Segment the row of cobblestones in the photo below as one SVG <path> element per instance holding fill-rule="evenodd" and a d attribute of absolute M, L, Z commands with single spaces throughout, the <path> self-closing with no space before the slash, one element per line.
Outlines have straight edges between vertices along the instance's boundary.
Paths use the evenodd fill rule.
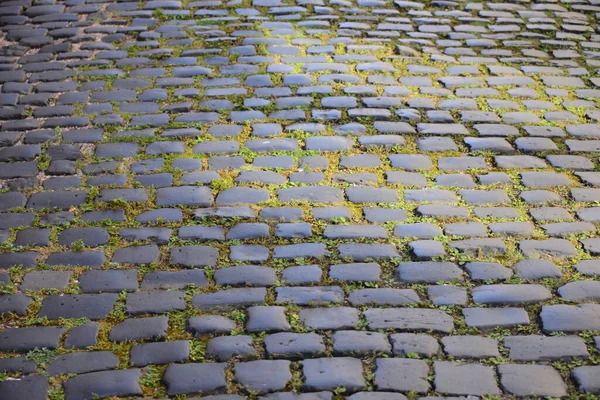
<path fill-rule="evenodd" d="M 599 0 L 421 0 L 0 0 L 0 400 L 176 399 L 239 400 L 403 400 L 556 398 L 592 400 L 600 397 L 600 77 Z"/>

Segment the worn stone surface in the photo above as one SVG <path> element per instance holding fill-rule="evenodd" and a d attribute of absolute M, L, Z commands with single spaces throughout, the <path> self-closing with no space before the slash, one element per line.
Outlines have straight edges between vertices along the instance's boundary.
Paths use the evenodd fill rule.
<path fill-rule="evenodd" d="M 378 389 L 384 391 L 388 390 L 402 392 L 406 392 L 427 393 L 430 389 L 430 384 L 427 379 L 429 371 L 429 368 L 426 362 L 421 360 L 390 358 L 376 359 L 375 383 Z"/>
<path fill-rule="evenodd" d="M 438 361 L 434 363 L 435 380 L 434 382 L 436 391 L 453 395 L 498 395 L 500 391 L 495 380 L 495 373 L 492 367 L 485 366 L 473 363 L 452 362 L 444 361 Z"/>
<path fill-rule="evenodd" d="M 359 359 L 347 357 L 342 357 L 338 358 L 321 358 L 305 360 L 303 364 L 303 372 L 306 380 L 304 386 L 311 391 L 320 390 L 330 390 L 341 386 L 352 392 L 364 389 L 366 385 L 363 375 L 362 363 Z"/>
<path fill-rule="evenodd" d="M 350 397 L 356 400 L 456 399 L 529 397 L 578 398 L 600 391 L 597 363 L 600 326 L 600 206 L 600 44 L 597 0 L 503 1 L 260 0 L 17 0 L 0 2 L 0 351 L 8 357 L 0 361 L 0 398 L 51 399 L 207 397 L 212 400 L 327 400 Z"/>
<path fill-rule="evenodd" d="M 502 388 L 510 393 L 521 397 L 526 396 L 539 396 L 562 397 L 567 396 L 566 385 L 562 379 L 559 372 L 551 366 L 543 365 L 529 365 L 505 364 L 498 367 L 498 371 Z"/>
<path fill-rule="evenodd" d="M 586 358 L 590 355 L 584 342 L 580 337 L 571 335 L 567 336 L 548 337 L 539 335 L 531 335 L 529 336 L 511 336 L 504 338 L 503 345 L 509 349 L 509 358 L 516 360 L 531 361 L 554 360 L 562 360 L 578 358 Z"/>

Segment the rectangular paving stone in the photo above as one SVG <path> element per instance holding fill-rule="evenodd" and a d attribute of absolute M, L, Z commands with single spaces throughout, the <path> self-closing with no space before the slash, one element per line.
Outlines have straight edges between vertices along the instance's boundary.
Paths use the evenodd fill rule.
<path fill-rule="evenodd" d="M 55 349 L 59 347 L 60 336 L 64 333 L 65 328 L 58 326 L 49 326 L 47 327 L 21 327 L 7 328 L 0 333 L 0 350 L 7 352 L 27 352 L 36 348 L 40 348 Z"/>
<path fill-rule="evenodd" d="M 51 320 L 56 320 L 62 318 L 88 318 L 94 320 L 99 320 L 107 317 L 112 310 L 118 298 L 118 294 L 106 293 L 101 294 L 61 295 L 55 295 L 47 296 L 42 302 L 42 307 L 39 312 L 39 317 L 46 317 Z"/>
<path fill-rule="evenodd" d="M 526 336 L 509 336 L 503 339 L 504 346 L 510 350 L 509 357 L 514 360 L 529 361 L 556 360 L 564 360 L 589 357 L 589 353 L 585 344 L 581 338 L 573 335 L 567 336 L 548 337 L 539 335 L 530 335 Z"/>
<path fill-rule="evenodd" d="M 440 310 L 429 309 L 409 308 L 404 309 L 400 308 L 387 308 L 383 309 L 371 308 L 363 312 L 366 319 L 369 329 L 377 330 L 378 329 L 400 329 L 412 331 L 426 331 L 430 330 L 438 332 L 447 333 L 451 332 L 454 328 L 454 322 L 452 317 L 446 313 Z"/>
<path fill-rule="evenodd" d="M 97 397 L 124 396 L 137 396 L 142 395 L 142 389 L 139 383 L 141 373 L 140 369 L 126 369 L 122 370 L 106 371 L 93 372 L 76 376 L 69 379 L 64 383 L 65 399 L 80 399 Z"/>
<path fill-rule="evenodd" d="M 184 292 L 178 291 L 167 291 L 145 292 L 137 292 L 128 294 L 125 306 L 126 312 L 133 315 L 153 313 L 163 313 L 175 310 L 181 310 L 185 309 L 186 305 L 184 297 Z"/>
<path fill-rule="evenodd" d="M 530 323 L 528 314 L 525 309 L 519 308 L 465 308 L 462 311 L 467 325 L 483 329 L 492 329 L 497 326 L 508 326 L 527 325 Z"/>
<path fill-rule="evenodd" d="M 225 373 L 226 363 L 191 363 L 187 364 L 173 364 L 168 367 L 164 374 L 163 379 L 167 387 L 167 393 L 171 396 L 182 394 L 214 393 L 223 390 L 226 386 Z"/>

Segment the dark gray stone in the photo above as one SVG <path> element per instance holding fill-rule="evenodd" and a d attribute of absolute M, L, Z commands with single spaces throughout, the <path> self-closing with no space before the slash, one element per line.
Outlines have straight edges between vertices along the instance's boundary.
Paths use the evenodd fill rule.
<path fill-rule="evenodd" d="M 140 369 L 124 369 L 126 370 L 103 371 L 84 374 L 71 378 L 64 383 L 65 399 L 72 400 L 78 400 L 89 399 L 97 396 L 101 398 L 115 396 L 137 396 L 142 395 L 142 390 L 139 384 L 141 373 Z"/>
<path fill-rule="evenodd" d="M 111 352 L 107 351 L 92 351 L 90 352 L 80 352 L 63 354 L 58 356 L 48 364 L 47 371 L 50 376 L 72 374 L 79 374 L 104 370 L 115 369 L 119 364 L 119 358 Z"/>
<path fill-rule="evenodd" d="M 435 391 L 452 395 L 499 395 L 500 391 L 496 383 L 494 371 L 491 367 L 482 365 L 465 363 L 442 361 L 436 361 L 434 364 L 435 380 Z"/>
<path fill-rule="evenodd" d="M 192 304 L 194 307 L 198 307 L 202 310 L 225 309 L 241 307 L 251 305 L 256 305 L 263 304 L 267 293 L 265 288 L 236 288 L 232 289 L 222 290 L 212 293 L 196 294 L 192 299 Z"/>
<path fill-rule="evenodd" d="M 454 328 L 454 323 L 453 318 L 446 313 L 440 310 L 413 308 L 388 308 L 384 309 L 372 308 L 367 310 L 363 313 L 370 329 L 399 329 L 413 331 L 429 330 L 448 333 Z"/>
<path fill-rule="evenodd" d="M 427 393 L 430 389 L 430 384 L 428 380 L 429 367 L 425 361 L 421 360 L 394 358 L 380 358 L 376 360 L 375 380 L 375 384 L 379 390 L 387 390 L 403 392 Z"/>
<path fill-rule="evenodd" d="M 305 378 L 304 387 L 308 390 L 333 390 L 339 387 L 345 387 L 349 393 L 364 389 L 366 385 L 363 375 L 362 365 L 359 359 L 347 357 L 341 357 L 339 358 L 321 358 L 304 360 L 303 365 L 303 370 Z"/>
<path fill-rule="evenodd" d="M 550 337 L 538 335 L 530 335 L 526 336 L 509 336 L 504 338 L 503 345 L 510 350 L 509 357 L 514 360 L 523 361 L 548 361 L 577 359 L 590 357 L 587 348 L 583 340 L 578 336 L 560 336 Z"/>
<path fill-rule="evenodd" d="M 214 315 L 208 315 L 206 316 L 191 317 L 188 321 L 186 329 L 192 333 L 196 337 L 200 337 L 215 334 L 227 334 L 237 327 L 236 322 L 224 316 Z"/>
<path fill-rule="evenodd" d="M 165 338 L 168 326 L 168 317 L 164 316 L 157 317 L 135 318 L 127 319 L 115 325 L 110 331 L 109 336 L 109 340 L 120 342 L 125 341 L 136 341 L 142 339 L 161 339 Z"/>
<path fill-rule="evenodd" d="M 237 335 L 239 336 L 223 336 L 212 338 L 208 343 L 206 350 L 206 357 L 220 361 L 227 361 L 233 358 L 248 359 L 257 358 L 258 353 L 253 344 L 251 336 Z"/>
<path fill-rule="evenodd" d="M 46 317 L 51 320 L 56 320 L 62 318 L 88 318 L 94 320 L 105 319 L 112 310 L 114 305 L 118 298 L 118 294 L 104 293 L 106 294 L 57 295 L 47 296 L 42 302 L 42 306 L 39 312 L 39 317 Z"/>
<path fill-rule="evenodd" d="M 332 340 L 334 352 L 337 355 L 353 355 L 357 356 L 361 355 L 382 353 L 391 354 L 391 346 L 386 335 L 381 333 L 371 332 L 349 331 L 337 331 L 332 334 Z"/>
<path fill-rule="evenodd" d="M 145 366 L 149 364 L 159 365 L 174 362 L 180 362 L 186 360 L 189 356 L 189 341 L 185 340 L 175 340 L 173 341 L 141 344 L 133 346 L 130 351 L 130 355 L 129 359 L 131 364 L 135 366 Z"/>
<path fill-rule="evenodd" d="M 543 365 L 528 365 L 504 364 L 497 367 L 500 378 L 500 382 L 503 390 L 509 393 L 519 396 L 536 396 L 563 397 L 567 395 L 567 387 L 558 371 L 551 366 Z"/>
<path fill-rule="evenodd" d="M 298 315 L 301 321 L 307 328 L 315 330 L 327 330 L 348 329 L 357 328 L 359 323 L 359 317 L 357 309 L 348 307 L 332 307 L 328 308 L 317 308 L 301 310 Z"/>
<path fill-rule="evenodd" d="M 161 292 L 137 292 L 128 294 L 125 306 L 125 311 L 129 314 L 135 315 L 151 313 L 163 313 L 175 310 L 182 310 L 186 308 L 185 298 L 185 293 L 180 291 L 163 291 Z"/>
<path fill-rule="evenodd" d="M 292 376 L 290 369 L 290 362 L 285 360 L 260 360 L 240 363 L 235 364 L 235 379 L 246 389 L 258 393 L 264 393 L 284 390 L 287 384 L 291 380 Z"/>
<path fill-rule="evenodd" d="M 173 364 L 168 367 L 164 374 L 163 379 L 167 387 L 167 394 L 172 396 L 180 394 L 208 394 L 222 390 L 226 387 L 225 369 L 227 365 L 226 363 L 189 363 L 187 364 Z"/>
<path fill-rule="evenodd" d="M 302 334 L 294 333 L 277 333 L 275 334 L 267 335 L 264 339 L 265 346 L 268 354 L 273 357 L 281 358 L 298 359 L 317 356 L 324 354 L 325 350 L 325 346 L 322 337 L 314 333 L 306 333 Z"/>
<path fill-rule="evenodd" d="M 81 349 L 93 346 L 97 343 L 97 338 L 99 331 L 100 327 L 99 323 L 95 322 L 90 322 L 72 328 L 68 334 L 65 339 L 64 346 L 67 349 Z"/>
<path fill-rule="evenodd" d="M 8 399 L 18 399 L 43 400 L 48 398 L 49 385 L 47 377 L 39 375 L 31 375 L 20 378 L 22 379 L 7 379 L 0 382 L 0 397 Z"/>
<path fill-rule="evenodd" d="M 10 352 L 26 352 L 35 348 L 41 348 L 54 349 L 58 348 L 60 337 L 65 330 L 63 327 L 24 327 L 22 328 L 6 328 L 0 335 L 0 350 Z"/>
<path fill-rule="evenodd" d="M 137 269 L 125 269 L 121 270 L 106 270 L 84 271 L 79 278 L 80 287 L 83 293 L 117 293 L 123 291 L 134 291 L 138 289 L 138 283 L 137 279 L 138 271 Z"/>

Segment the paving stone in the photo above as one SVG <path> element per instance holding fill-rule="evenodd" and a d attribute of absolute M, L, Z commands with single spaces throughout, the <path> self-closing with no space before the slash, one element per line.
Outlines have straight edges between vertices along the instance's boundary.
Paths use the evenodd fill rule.
<path fill-rule="evenodd" d="M 171 263 L 177 266 L 185 267 L 189 268 L 194 267 L 200 267 L 207 266 L 211 267 L 216 265 L 218 254 L 218 249 L 208 246 L 184 246 L 180 247 L 171 248 L 170 259 Z"/>
<path fill-rule="evenodd" d="M 0 394 L 3 398 L 20 399 L 30 399 L 35 400 L 47 398 L 49 390 L 48 378 L 40 375 L 29 375 L 20 379 L 6 380 L 0 382 Z"/>
<path fill-rule="evenodd" d="M 412 304 L 421 302 L 418 296 L 412 289 L 400 289 L 386 288 L 370 289 L 365 289 L 353 290 L 348 297 L 348 301 L 353 305 L 373 304 L 382 305 L 391 305 Z"/>
<path fill-rule="evenodd" d="M 20 252 L 0 253 L 0 267 L 7 270 L 11 267 L 20 266 L 23 268 L 31 268 L 35 266 L 40 255 L 39 253 L 31 251 L 24 252 Z"/>
<path fill-rule="evenodd" d="M 584 304 L 576 306 L 566 305 L 543 306 L 540 314 L 544 332 L 554 332 L 558 331 L 569 332 L 576 332 L 584 330 L 596 330 L 600 324 L 600 319 L 596 313 L 597 306 L 593 304 Z"/>
<path fill-rule="evenodd" d="M 559 257 L 570 257 L 576 255 L 576 250 L 571 243 L 563 239 L 547 239 L 545 240 L 524 240 L 519 242 L 519 248 L 524 255 L 528 257 L 542 256 Z"/>
<path fill-rule="evenodd" d="M 476 364 L 444 361 L 436 361 L 434 364 L 435 380 L 434 382 L 436 391 L 454 395 L 499 395 L 500 391 L 495 380 L 495 373 L 491 367 Z"/>
<path fill-rule="evenodd" d="M 269 257 L 269 250 L 265 246 L 259 245 L 235 245 L 230 247 L 230 251 L 229 258 L 233 261 L 240 261 L 257 262 L 266 261 Z"/>
<path fill-rule="evenodd" d="M 377 392 L 358 392 L 348 397 L 354 400 L 365 400 L 369 399 L 378 400 L 376 399 L 383 400 L 403 400 L 407 399 L 405 396 L 399 393 Z"/>
<path fill-rule="evenodd" d="M 218 309 L 225 309 L 251 305 L 263 304 L 266 294 L 266 288 L 235 288 L 218 291 L 214 293 L 206 293 L 193 296 L 192 301 L 192 305 L 203 310 Z"/>
<path fill-rule="evenodd" d="M 548 277 L 560 277 L 561 273 L 557 266 L 552 262 L 548 260 L 528 259 L 519 262 L 512 267 L 516 275 L 528 279 L 538 279 Z"/>
<path fill-rule="evenodd" d="M 321 358 L 304 360 L 303 365 L 303 371 L 305 378 L 304 388 L 312 391 L 317 390 L 332 390 L 339 386 L 343 386 L 350 392 L 354 392 L 365 388 L 366 384 L 363 375 L 362 365 L 359 359 L 348 357 L 341 357 L 337 358 Z"/>
<path fill-rule="evenodd" d="M 19 372 L 26 375 L 30 374 L 36 371 L 37 367 L 34 361 L 29 359 L 25 356 L 16 356 L 18 357 L 3 358 L 0 362 L 0 371 L 5 372 Z"/>
<path fill-rule="evenodd" d="M 137 280 L 138 270 L 134 269 L 130 269 L 126 270 L 106 270 L 84 271 L 79 278 L 80 287 L 83 293 L 117 293 L 123 291 L 134 291 L 138 289 L 138 282 Z"/>
<path fill-rule="evenodd" d="M 346 257 L 354 259 L 356 261 L 366 261 L 370 259 L 388 259 L 400 256 L 395 246 L 384 244 L 370 244 L 346 243 L 338 246 L 340 257 Z"/>
<path fill-rule="evenodd" d="M 100 325 L 96 322 L 89 322 L 72 328 L 68 334 L 65 339 L 64 346 L 67 349 L 80 349 L 88 347 L 93 346 L 97 343 L 97 338 L 99 331 Z"/>
<path fill-rule="evenodd" d="M 222 390 L 226 386 L 225 373 L 226 363 L 188 363 L 186 364 L 173 364 L 168 366 L 163 376 L 163 380 L 167 387 L 167 391 L 168 395 L 173 396 L 179 394 L 189 394 L 204 393 L 208 394 Z"/>
<path fill-rule="evenodd" d="M 234 357 L 241 359 L 247 359 L 256 358 L 258 355 L 257 350 L 253 347 L 252 338 L 249 336 L 237 335 L 239 336 L 222 336 L 211 339 L 208 343 L 206 350 L 206 357 L 215 359 L 219 361 L 226 361 Z"/>
<path fill-rule="evenodd" d="M 11 295 L 10 294 L 0 295 L 0 313 L 5 315 L 9 313 L 13 313 L 17 315 L 26 316 L 27 314 L 27 308 L 31 302 L 31 298 L 23 294 L 20 293 Z"/>
<path fill-rule="evenodd" d="M 78 374 L 113 369 L 119 365 L 118 357 L 109 351 L 93 351 L 91 352 L 77 352 L 60 355 L 50 362 L 47 367 L 47 371 L 50 376 L 73 374 Z"/>
<path fill-rule="evenodd" d="M 530 321 L 527 312 L 522 308 L 463 308 L 463 314 L 467 325 L 483 329 L 492 329 L 498 326 L 505 326 L 528 325 Z"/>
<path fill-rule="evenodd" d="M 181 310 L 185 308 L 184 292 L 176 291 L 164 291 L 162 292 L 137 292 L 128 294 L 125 306 L 125 311 L 129 314 L 135 315 L 151 313 L 162 313 L 177 310 Z"/>
<path fill-rule="evenodd" d="M 286 360 L 259 360 L 235 364 L 235 378 L 245 389 L 260 393 L 272 392 L 285 389 L 287 383 L 291 380 L 292 376 L 290 369 L 290 362 Z"/>
<path fill-rule="evenodd" d="M 149 364 L 156 364 L 154 365 L 164 364 L 186 360 L 189 356 L 190 351 L 189 346 L 189 341 L 185 340 L 178 340 L 174 341 L 150 343 L 135 345 L 131 348 L 129 360 L 132 365 L 137 366 L 145 366 Z"/>
<path fill-rule="evenodd" d="M 73 272 L 66 271 L 32 271 L 25 275 L 20 286 L 21 290 L 31 290 L 35 291 L 43 289 L 53 289 L 66 290 Z"/>
<path fill-rule="evenodd" d="M 299 317 L 302 323 L 308 328 L 318 330 L 341 329 L 348 329 L 357 328 L 359 321 L 359 317 L 356 309 L 347 307 L 333 307 L 331 308 L 325 308 L 305 309 L 299 312 Z"/>
<path fill-rule="evenodd" d="M 269 332 L 276 331 L 287 331 L 291 329 L 291 327 L 287 320 L 285 313 L 285 307 L 271 306 L 256 306 L 248 308 L 248 320 L 246 324 L 246 329 L 250 332 L 258 332 L 265 331 Z"/>
<path fill-rule="evenodd" d="M 354 186 L 346 189 L 346 194 L 350 202 L 357 203 L 394 203 L 398 201 L 398 196 L 395 190 L 378 188 Z"/>
<path fill-rule="evenodd" d="M 32 194 L 29 199 L 26 206 L 33 209 L 50 208 L 68 209 L 72 207 L 80 206 L 85 202 L 86 196 L 86 191 L 55 191 L 53 192 L 41 192 Z"/>
<path fill-rule="evenodd" d="M 157 190 L 156 201 L 157 205 L 162 206 L 171 206 L 176 205 L 205 207 L 212 206 L 213 198 L 209 188 L 205 187 L 201 187 L 181 186 L 182 187 L 160 188 Z"/>
<path fill-rule="evenodd" d="M 126 264 L 133 264 L 138 265 L 149 264 L 158 260 L 160 253 L 157 245 L 148 245 L 146 246 L 137 246 L 117 249 L 113 254 L 111 262 Z"/>
<path fill-rule="evenodd" d="M 104 293 L 102 294 L 86 294 L 65 296 L 57 295 L 47 296 L 42 302 L 42 307 L 39 312 L 39 317 L 46 317 L 51 320 L 56 320 L 62 318 L 88 318 L 94 320 L 99 320 L 107 317 L 112 310 L 114 305 L 118 298 L 118 294 Z"/>
<path fill-rule="evenodd" d="M 296 244 L 280 246 L 275 246 L 273 253 L 273 257 L 276 259 L 291 259 L 312 257 L 317 259 L 321 259 L 329 253 L 323 243 L 302 243 L 300 244 Z"/>
<path fill-rule="evenodd" d="M 589 355 L 586 345 L 580 337 L 576 336 L 563 336 L 549 337 L 538 335 L 532 335 L 528 336 L 509 336 L 505 338 L 503 342 L 504 346 L 510 350 L 509 357 L 514 360 L 527 361 L 560 360 L 565 360 L 581 358 L 587 358 Z"/>
<path fill-rule="evenodd" d="M 500 382 L 503 390 L 518 396 L 532 396 L 530 395 L 543 396 L 562 397 L 567 395 L 567 388 L 558 371 L 551 366 L 541 365 L 527 365 L 506 364 L 498 366 L 498 372 L 500 376 Z"/>
<path fill-rule="evenodd" d="M 558 294 L 563 298 L 575 302 L 597 302 L 600 295 L 600 287 L 596 281 L 577 281 L 575 282 L 570 282 L 562 286 L 558 290 Z"/>
<path fill-rule="evenodd" d="M 578 272 L 585 276 L 594 276 L 600 274 L 600 265 L 597 260 L 582 260 L 573 266 Z"/>
<path fill-rule="evenodd" d="M 466 305 L 467 301 L 467 294 L 465 289 L 460 287 L 449 285 L 434 285 L 428 287 L 428 296 L 432 303 L 438 305 Z"/>
<path fill-rule="evenodd" d="M 482 239 L 472 239 L 458 240 L 450 242 L 449 246 L 458 250 L 463 253 L 475 256 L 480 254 L 487 255 L 500 255 L 505 254 L 507 250 L 503 240 L 494 238 L 484 238 Z"/>
<path fill-rule="evenodd" d="M 441 332 L 448 332 L 452 330 L 454 325 L 453 320 L 449 315 L 442 311 L 415 308 L 409 309 L 392 308 L 382 309 L 377 309 L 373 308 L 365 311 L 364 316 L 366 317 L 369 328 L 374 329 L 391 329 L 418 330 L 429 330 Z"/>
<path fill-rule="evenodd" d="M 282 272 L 282 279 L 286 284 L 293 285 L 299 285 L 318 282 L 321 280 L 322 272 L 318 265 L 306 265 L 302 266 L 293 266 L 285 268 Z"/>
<path fill-rule="evenodd" d="M 390 335 L 390 340 L 393 346 L 393 354 L 397 356 L 406 357 L 410 355 L 415 354 L 420 356 L 429 357 L 439 352 L 439 342 L 434 338 L 425 334 L 403 333 L 399 333 Z"/>
<path fill-rule="evenodd" d="M 448 336 L 441 339 L 441 342 L 444 348 L 445 353 L 452 357 L 464 359 L 480 359 L 490 357 L 496 357 L 500 356 L 497 340 L 483 337 L 466 335 L 467 336 Z"/>
<path fill-rule="evenodd" d="M 118 396 L 135 396 L 142 395 L 142 390 L 138 382 L 142 372 L 138 369 L 126 369 L 122 370 L 93 372 L 76 376 L 69 379 L 64 383 L 65 399 L 78 399 L 93 398 L 93 396 L 103 397 Z"/>
<path fill-rule="evenodd" d="M 168 317 L 148 317 L 146 318 L 135 318 L 127 319 L 113 327 L 109 334 L 109 339 L 113 341 L 134 341 L 142 339 L 158 339 L 165 338 L 168 325 Z"/>
<path fill-rule="evenodd" d="M 59 253 L 51 253 L 46 260 L 46 264 L 51 265 L 64 265 L 73 266 L 78 265 L 87 266 L 91 268 L 99 268 L 106 260 L 104 253 L 100 251 L 67 251 Z"/>
<path fill-rule="evenodd" d="M 329 274 L 330 278 L 337 281 L 380 281 L 381 267 L 376 263 L 354 263 L 352 264 L 340 264 L 331 266 Z"/>
<path fill-rule="evenodd" d="M 332 336 L 334 351 L 337 355 L 359 355 L 381 353 L 391 353 L 391 346 L 387 338 L 384 334 L 371 332 L 341 331 L 337 331 Z"/>
<path fill-rule="evenodd" d="M 268 354 L 274 357 L 295 359 L 321 355 L 325 352 L 325 346 L 322 337 L 314 333 L 305 333 L 301 334 L 295 333 L 274 333 L 276 334 L 267 335 L 264 340 L 266 349 Z"/>
<path fill-rule="evenodd" d="M 589 393 L 598 394 L 600 390 L 597 377 L 598 377 L 599 370 L 597 366 L 581 366 L 573 369 L 572 374 L 576 381 L 577 381 L 579 390 Z"/>
<path fill-rule="evenodd" d="M 463 280 L 463 272 L 454 264 L 446 262 L 431 262 L 411 262 L 401 263 L 398 267 L 396 271 L 397 276 L 400 281 L 410 282 L 433 283 L 440 281 Z"/>
<path fill-rule="evenodd" d="M 487 285 L 474 288 L 472 292 L 474 302 L 484 304 L 505 304 L 509 305 L 518 304 L 524 304 L 542 302 L 552 297 L 551 293 L 548 289 L 541 285 L 529 284 L 519 284 L 517 285 L 503 284 L 497 285 Z"/>
<path fill-rule="evenodd" d="M 300 201 L 304 200 L 319 203 L 333 203 L 343 201 L 343 195 L 341 189 L 330 187 L 323 186 L 319 187 L 306 187 L 283 189 L 278 190 L 278 199 L 283 202 Z"/>
<path fill-rule="evenodd" d="M 187 271 L 168 271 L 150 272 L 145 274 L 141 284 L 141 289 L 183 289 L 189 286 L 203 287 L 209 284 L 208 279 L 205 272 L 201 270 L 189 270 Z"/>
<path fill-rule="evenodd" d="M 8 328 L 3 331 L 0 337 L 0 347 L 3 351 L 26 352 L 35 348 L 41 348 L 56 349 L 59 345 L 59 340 L 61 335 L 64 331 L 64 327 L 27 327 L 25 328 Z"/>
<path fill-rule="evenodd" d="M 425 361 L 409 359 L 387 358 L 376 359 L 375 383 L 378 389 L 405 392 L 427 393 L 430 389 L 430 385 L 428 380 L 429 368 Z"/>

